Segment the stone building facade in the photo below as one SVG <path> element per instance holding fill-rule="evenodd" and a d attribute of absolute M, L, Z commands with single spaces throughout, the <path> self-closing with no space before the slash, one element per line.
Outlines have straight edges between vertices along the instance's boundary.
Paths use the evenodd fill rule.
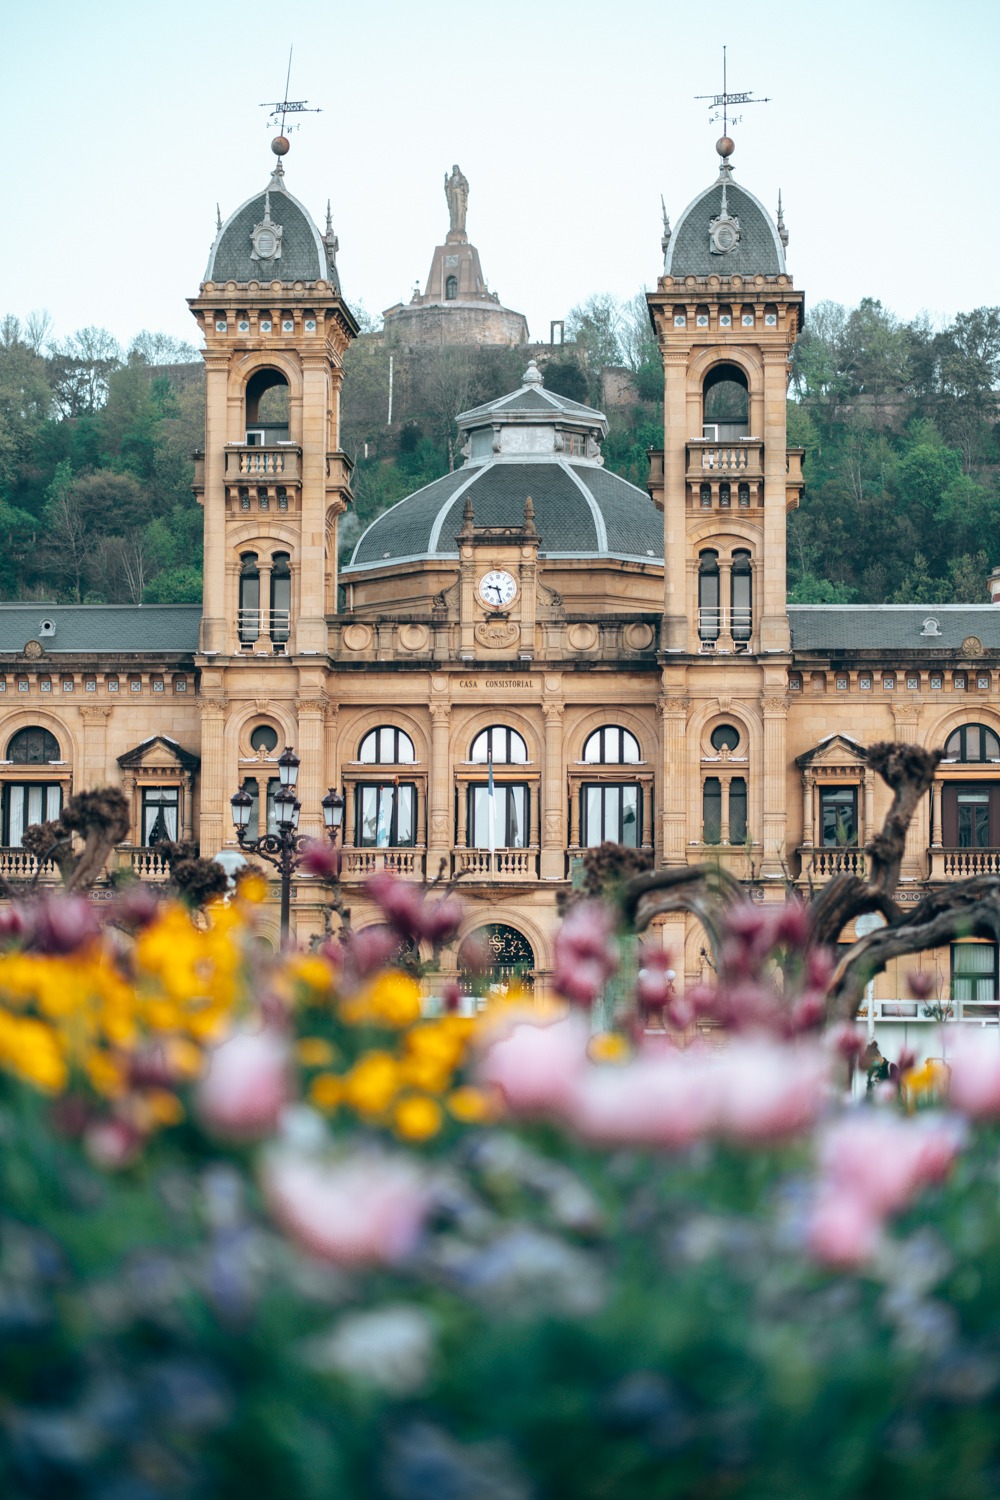
<path fill-rule="evenodd" d="M 205 337 L 207 436 L 196 483 L 205 512 L 204 607 L 75 608 L 20 605 L 0 608 L 2 869 L 16 877 L 31 871 L 19 834 L 73 790 L 113 782 L 131 795 L 134 828 L 118 856 L 144 879 L 162 878 L 157 839 L 193 830 L 206 856 L 235 846 L 228 799 L 242 785 L 254 799 L 253 825 L 265 828 L 283 748 L 300 754 L 301 829 L 321 834 L 321 798 L 329 786 L 344 791 L 344 895 L 356 929 L 377 919 L 362 882 L 380 868 L 410 879 L 458 876 L 468 915 L 444 971 L 460 973 L 464 940 L 486 931 L 499 981 L 516 970 L 542 982 L 551 965 L 557 906 L 586 848 L 607 839 L 645 850 L 662 867 L 715 861 L 764 903 L 863 867 L 865 842 L 886 814 L 890 795 L 865 766 L 862 746 L 886 738 L 946 748 L 933 789 L 910 830 L 900 900 L 913 902 L 934 885 L 1000 867 L 1000 611 L 994 606 L 786 606 L 785 519 L 802 492 L 802 454 L 786 442 L 787 361 L 803 320 L 803 297 L 787 268 L 785 227 L 734 179 L 725 140 L 718 177 L 677 220 L 649 306 L 664 362 L 664 448 L 652 454 L 648 495 L 605 470 L 603 414 L 549 392 L 533 363 L 515 392 L 460 416 L 463 466 L 389 509 L 364 532 L 338 579 L 337 521 L 350 501 L 350 463 L 339 447 L 340 365 L 356 325 L 338 285 L 332 231 L 323 236 L 287 191 L 281 170 L 222 227 L 192 310 Z M 967 942 L 926 959 L 963 1015 L 995 1021 L 996 949 Z M 682 985 L 702 976 L 704 936 L 691 918 L 661 923 Z M 922 1025 L 894 968 L 878 979 L 878 1005 L 909 1042 Z M 300 941 L 323 929 L 324 891 L 304 878 L 295 883 L 292 921 Z M 276 903 L 265 918 L 276 941 Z"/>

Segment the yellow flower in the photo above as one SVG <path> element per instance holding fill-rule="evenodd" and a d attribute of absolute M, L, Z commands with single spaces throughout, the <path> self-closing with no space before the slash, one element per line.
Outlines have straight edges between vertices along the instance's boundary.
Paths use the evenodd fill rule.
<path fill-rule="evenodd" d="M 298 1041 L 295 1049 L 298 1062 L 305 1067 L 327 1067 L 335 1060 L 335 1050 L 329 1042 L 324 1039 L 315 1037 L 307 1037 Z"/>
<path fill-rule="evenodd" d="M 201 1073 L 204 1063 L 204 1053 L 196 1043 L 185 1037 L 178 1036 L 166 1039 L 164 1046 L 167 1065 L 172 1074 L 184 1079 L 197 1077 Z"/>
<path fill-rule="evenodd" d="M 333 1073 L 320 1073 L 313 1078 L 308 1089 L 308 1094 L 311 1101 L 320 1111 L 329 1112 L 337 1108 L 344 1096 L 343 1080 Z"/>
<path fill-rule="evenodd" d="M 394 1127 L 396 1132 L 402 1139 L 415 1142 L 421 1142 L 429 1139 L 440 1131 L 443 1121 L 443 1115 L 438 1103 L 425 1095 L 408 1095 L 397 1103 L 394 1113 Z"/>
<path fill-rule="evenodd" d="M 399 1066 L 390 1053 L 373 1049 L 361 1058 L 344 1080 L 344 1100 L 360 1114 L 378 1115 L 385 1112 L 399 1089 L 401 1081 Z"/>
<path fill-rule="evenodd" d="M 238 881 L 237 892 L 239 899 L 251 905 L 258 905 L 266 900 L 268 893 L 268 885 L 263 876 L 253 873 L 244 876 Z"/>
<path fill-rule="evenodd" d="M 421 1013 L 421 997 L 420 986 L 416 979 L 398 970 L 390 969 L 378 975 L 367 990 L 367 999 L 373 1019 L 388 1026 L 402 1029 L 419 1020 Z"/>
<path fill-rule="evenodd" d="M 462 1057 L 464 1050 L 464 1038 L 453 1029 L 435 1020 L 414 1027 L 407 1033 L 406 1048 L 412 1055 L 434 1061 L 444 1067 L 454 1067 Z"/>
<path fill-rule="evenodd" d="M 453 1091 L 448 1097 L 446 1102 L 450 1112 L 456 1120 L 466 1124 L 488 1123 L 496 1119 L 499 1113 L 495 1099 L 485 1091 L 471 1086 L 463 1086 Z"/>
<path fill-rule="evenodd" d="M 68 1069 L 55 1033 L 51 1027 L 34 1018 L 24 1018 L 17 1021 L 12 1035 L 8 1038 L 10 1047 L 9 1058 L 13 1070 L 29 1082 L 46 1092 L 56 1093 L 65 1088 L 68 1078 Z"/>
<path fill-rule="evenodd" d="M 88 1050 L 83 1059 L 84 1069 L 91 1084 L 95 1091 L 105 1097 L 112 1098 L 119 1098 L 126 1091 L 126 1074 L 120 1060 L 97 1048 Z"/>
<path fill-rule="evenodd" d="M 411 1056 L 403 1059 L 400 1065 L 401 1077 L 406 1084 L 432 1094 L 441 1094 L 450 1085 L 452 1077 L 452 1067 L 432 1057 Z"/>
<path fill-rule="evenodd" d="M 592 1061 L 617 1064 L 627 1062 L 631 1054 L 631 1049 L 625 1038 L 615 1032 L 606 1032 L 593 1035 L 588 1043 L 587 1052 Z"/>
<path fill-rule="evenodd" d="M 333 975 L 329 965 L 324 959 L 315 955 L 305 955 L 292 959 L 288 968 L 292 976 L 308 989 L 324 995 L 332 988 Z"/>
<path fill-rule="evenodd" d="M 153 1089 L 145 1092 L 138 1103 L 139 1111 L 145 1114 L 147 1123 L 151 1126 L 165 1126 L 177 1124 L 185 1118 L 185 1112 L 180 1100 L 171 1092 L 165 1089 Z"/>
<path fill-rule="evenodd" d="M 920 1067 L 907 1070 L 902 1076 L 901 1087 L 907 1103 L 911 1106 L 921 1099 L 932 1099 L 941 1097 L 947 1092 L 950 1076 L 950 1067 L 940 1059 L 927 1059 Z"/>

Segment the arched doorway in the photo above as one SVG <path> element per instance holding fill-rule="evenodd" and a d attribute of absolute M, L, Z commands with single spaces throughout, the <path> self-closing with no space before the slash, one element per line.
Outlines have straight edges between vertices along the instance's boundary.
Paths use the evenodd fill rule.
<path fill-rule="evenodd" d="M 478 992 L 484 999 L 501 998 L 514 986 L 531 992 L 534 982 L 535 956 L 532 947 L 522 933 L 505 923 L 490 923 L 476 929 L 464 939 L 459 952 L 459 983 L 465 993 Z"/>

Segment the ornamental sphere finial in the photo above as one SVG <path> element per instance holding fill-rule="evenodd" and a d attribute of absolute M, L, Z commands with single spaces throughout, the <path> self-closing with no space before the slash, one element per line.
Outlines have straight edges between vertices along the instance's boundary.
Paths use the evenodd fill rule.
<path fill-rule="evenodd" d="M 290 148 L 290 143 L 287 137 L 283 135 L 279 135 L 272 140 L 271 145 L 272 152 L 279 158 L 287 154 Z"/>
<path fill-rule="evenodd" d="M 716 143 L 716 150 L 720 157 L 724 160 L 728 159 L 733 153 L 735 149 L 735 143 L 732 138 L 727 135 L 723 135 Z"/>

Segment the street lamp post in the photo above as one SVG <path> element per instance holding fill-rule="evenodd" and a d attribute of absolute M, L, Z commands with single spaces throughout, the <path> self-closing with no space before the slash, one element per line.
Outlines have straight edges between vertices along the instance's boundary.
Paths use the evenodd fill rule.
<path fill-rule="evenodd" d="M 290 926 L 290 906 L 292 877 L 301 863 L 303 845 L 310 841 L 297 832 L 301 806 L 295 794 L 300 759 L 289 746 L 278 759 L 280 786 L 274 798 L 275 830 L 252 839 L 246 836 L 254 799 L 241 787 L 231 798 L 232 815 L 240 849 L 265 860 L 278 871 L 281 884 L 280 930 L 283 943 L 287 938 Z M 321 801 L 325 828 L 331 844 L 335 845 L 344 814 L 344 799 L 340 793 L 331 788 Z"/>

